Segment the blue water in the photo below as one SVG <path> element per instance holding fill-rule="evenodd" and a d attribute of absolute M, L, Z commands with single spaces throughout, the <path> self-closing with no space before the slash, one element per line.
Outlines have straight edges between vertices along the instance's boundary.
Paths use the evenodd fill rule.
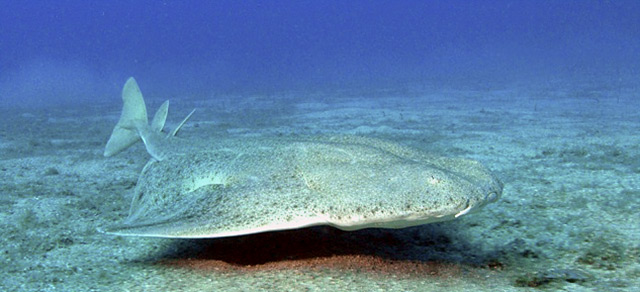
<path fill-rule="evenodd" d="M 327 90 L 343 88 L 383 88 L 422 84 L 450 86 L 484 83 L 542 83 L 559 78 L 568 80 L 600 78 L 614 80 L 638 77 L 640 70 L 640 1 L 390 1 L 120 1 L 22 1 L 0 0 L 0 105 L 52 105 L 118 98 L 120 88 L 128 76 L 136 76 L 146 95 L 164 98 L 186 96 L 206 97 L 216 92 L 235 93 Z"/>

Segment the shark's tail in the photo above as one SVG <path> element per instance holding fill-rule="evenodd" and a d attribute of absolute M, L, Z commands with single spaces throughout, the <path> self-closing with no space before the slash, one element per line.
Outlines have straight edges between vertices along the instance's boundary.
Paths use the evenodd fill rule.
<path fill-rule="evenodd" d="M 140 90 L 134 78 L 132 77 L 127 80 L 124 86 L 122 94 L 123 103 L 123 108 L 120 119 L 114 128 L 105 148 L 104 155 L 106 157 L 112 156 L 130 147 L 142 138 L 161 132 L 165 124 L 168 112 L 169 101 L 165 101 L 160 107 L 156 113 L 150 125 L 148 123 L 147 113 L 144 100 Z M 145 138 L 145 144 L 148 144 L 146 140 Z M 149 149 L 149 144 L 146 148 Z"/>

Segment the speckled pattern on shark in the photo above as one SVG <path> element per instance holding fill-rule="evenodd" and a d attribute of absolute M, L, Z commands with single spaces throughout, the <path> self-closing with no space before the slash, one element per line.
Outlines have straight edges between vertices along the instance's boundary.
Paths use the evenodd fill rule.
<path fill-rule="evenodd" d="M 134 106 L 138 109 L 125 109 L 108 145 L 125 145 L 119 148 L 107 147 L 104 156 L 110 156 L 129 147 L 134 139 L 131 132 L 141 137 L 153 158 L 145 167 L 139 178 L 128 218 L 123 223 L 104 229 L 108 233 L 119 235 L 163 237 L 206 238 L 231 236 L 320 225 L 330 225 L 345 230 L 354 230 L 371 227 L 399 228 L 449 220 L 476 211 L 499 198 L 502 191 L 502 184 L 494 175 L 477 161 L 436 156 L 394 143 L 377 139 L 351 136 L 316 136 L 289 138 L 238 138 L 220 137 L 186 140 L 173 137 L 176 131 L 166 136 L 159 134 L 167 114 L 161 109 L 149 126 L 146 120 L 146 108 L 143 117 L 125 117 L 124 112 L 141 114 L 144 102 L 135 81 L 131 77 L 122 92 L 125 106 Z M 117 133 L 126 133 L 124 137 L 117 137 Z"/>

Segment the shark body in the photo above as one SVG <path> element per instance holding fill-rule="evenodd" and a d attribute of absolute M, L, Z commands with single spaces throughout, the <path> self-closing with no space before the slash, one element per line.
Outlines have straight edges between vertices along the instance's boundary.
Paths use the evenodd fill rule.
<path fill-rule="evenodd" d="M 208 238 L 232 236 L 321 225 L 330 225 L 347 231 L 373 227 L 384 228 L 399 228 L 449 220 L 474 212 L 499 198 L 502 192 L 503 185 L 490 171 L 477 161 L 437 156 L 384 140 L 352 136 L 314 136 L 290 138 L 273 138 L 221 137 L 187 140 L 174 137 L 191 114 L 174 130 L 166 135 L 162 133 L 168 111 L 168 101 L 163 104 L 149 124 L 142 94 L 134 79 L 130 78 L 124 86 L 122 115 L 105 148 L 105 157 L 115 155 L 142 139 L 151 158 L 140 174 L 128 217 L 122 223 L 106 228 L 105 232 L 116 235 L 186 238 Z"/>

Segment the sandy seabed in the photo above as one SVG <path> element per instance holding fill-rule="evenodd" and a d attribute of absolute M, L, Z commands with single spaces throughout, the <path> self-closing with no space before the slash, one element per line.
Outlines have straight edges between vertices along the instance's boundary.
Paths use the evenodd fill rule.
<path fill-rule="evenodd" d="M 180 134 L 181 138 L 238 135 L 354 134 L 387 139 L 441 155 L 478 159 L 495 172 L 505 184 L 503 198 L 480 212 L 451 221 L 398 230 L 371 229 L 351 232 L 322 227 L 211 240 L 180 240 L 108 236 L 96 229 L 125 219 L 139 172 L 149 158 L 141 143 L 110 159 L 102 156 L 104 145 L 120 114 L 120 99 L 114 95 L 111 103 L 84 105 L 68 108 L 25 109 L 2 109 L 0 128 L 0 291 L 247 291 L 252 290 L 305 291 L 638 291 L 640 284 L 640 85 L 622 87 L 566 84 L 546 87 L 507 86 L 492 88 L 456 90 L 407 89 L 370 92 L 312 93 L 289 93 L 271 96 L 213 96 L 206 99 L 188 98 L 171 100 L 169 129 L 194 107 L 199 109 Z M 149 99 L 149 112 L 153 112 L 162 100 Z"/>

